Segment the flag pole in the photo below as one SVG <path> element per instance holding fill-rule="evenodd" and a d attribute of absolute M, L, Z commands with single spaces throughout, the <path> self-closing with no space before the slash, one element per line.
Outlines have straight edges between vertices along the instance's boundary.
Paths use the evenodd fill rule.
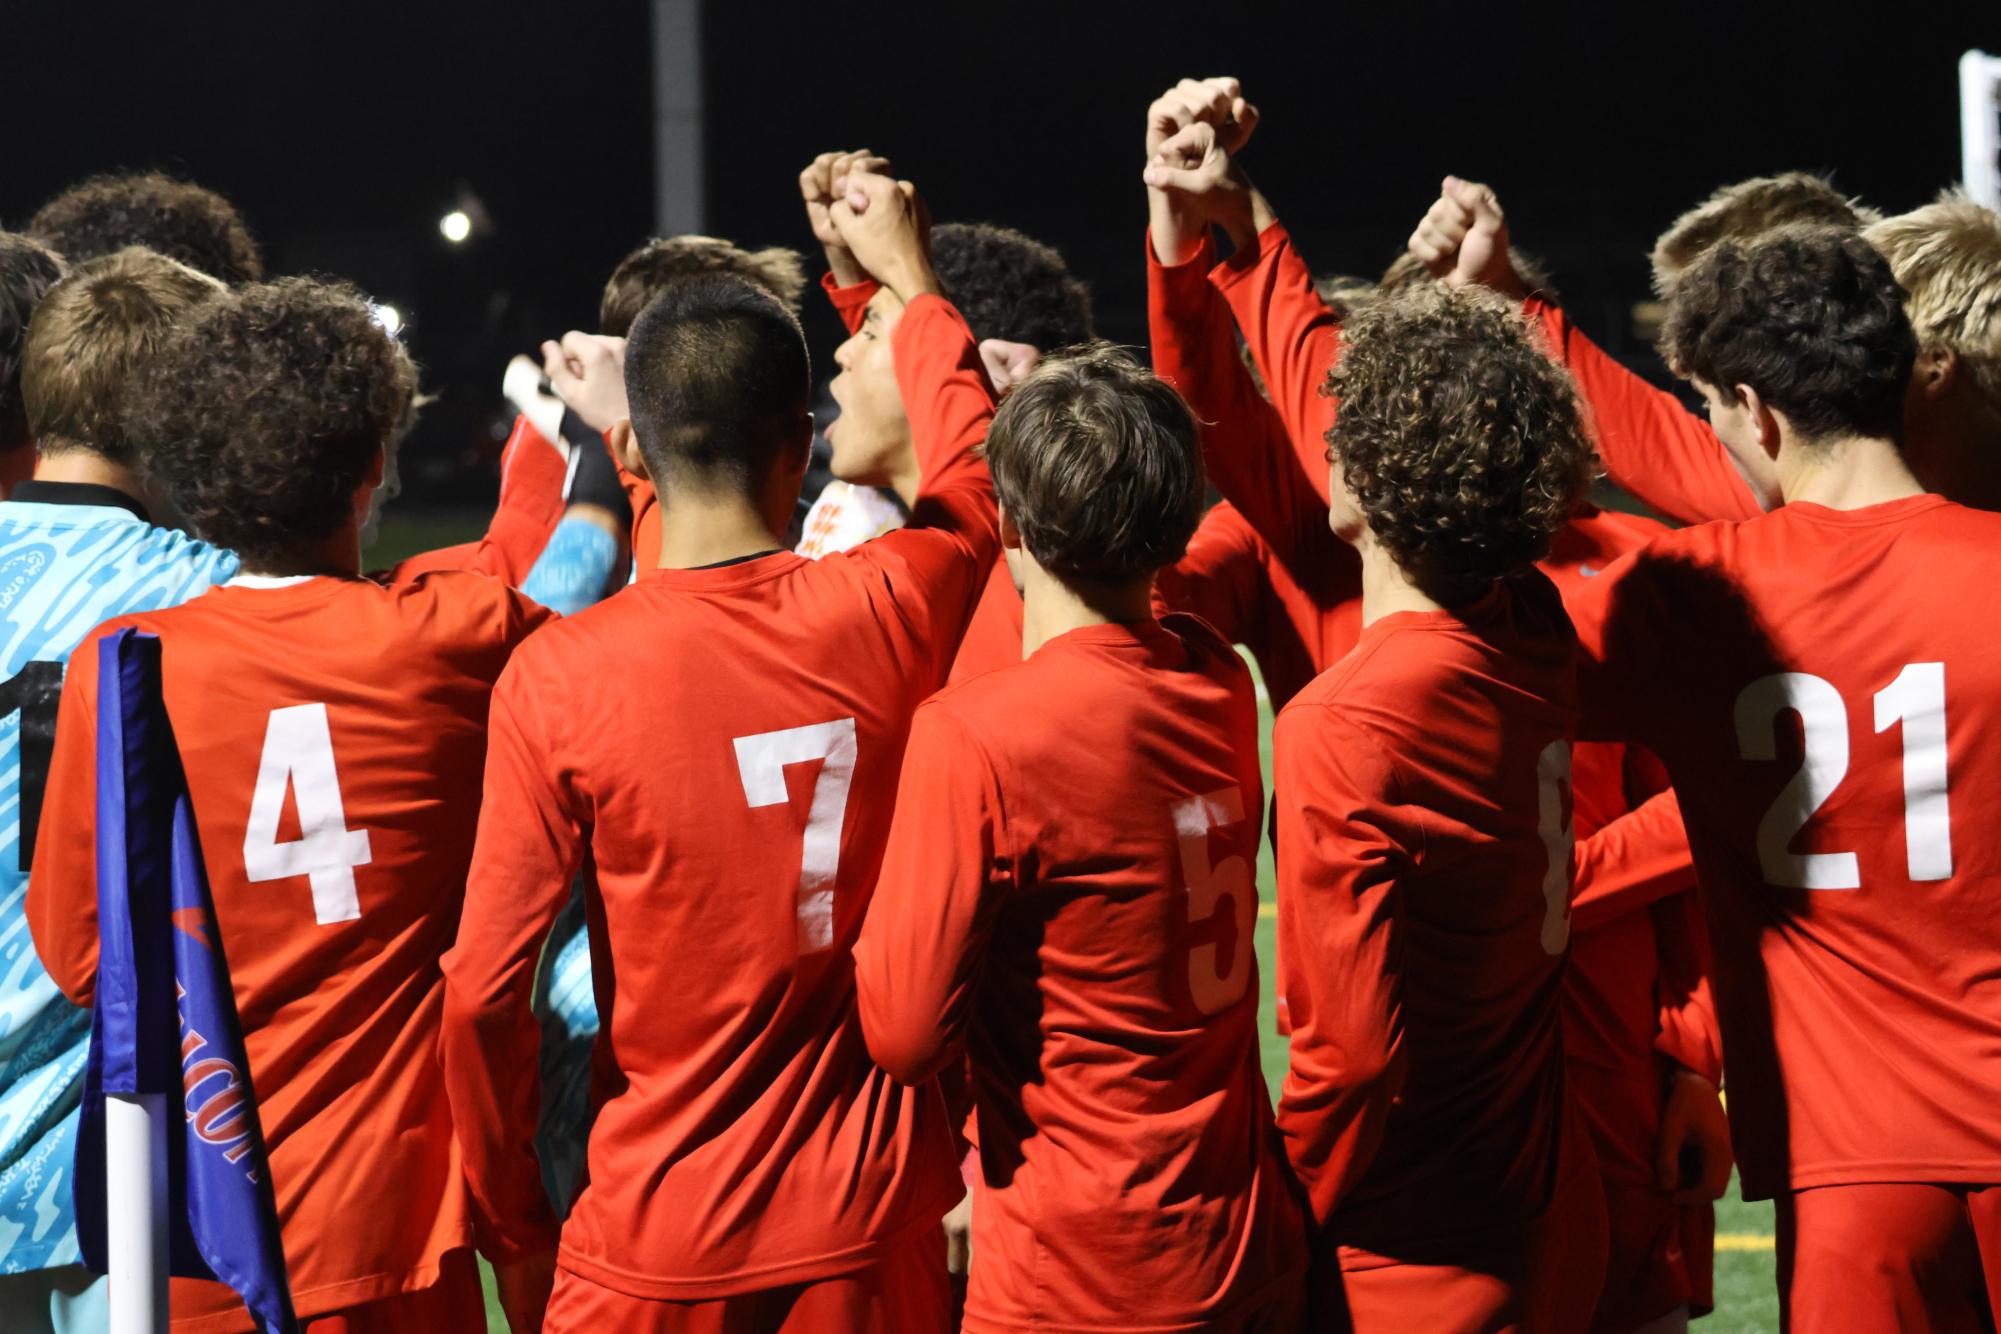
<path fill-rule="evenodd" d="M 106 1094 L 105 1109 L 109 1334 L 167 1334 L 169 1318 L 168 1245 L 167 1119 L 164 1094 Z"/>

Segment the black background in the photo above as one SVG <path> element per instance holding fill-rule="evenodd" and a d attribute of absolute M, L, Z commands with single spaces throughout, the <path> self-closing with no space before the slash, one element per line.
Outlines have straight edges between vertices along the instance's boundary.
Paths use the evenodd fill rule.
<path fill-rule="evenodd" d="M 1497 185 L 1518 243 L 1541 254 L 1580 322 L 1617 348 L 1627 342 L 1625 310 L 1646 291 L 1645 251 L 1671 218 L 1722 182 L 1793 167 L 1833 172 L 1839 186 L 1890 212 L 1923 203 L 1959 173 L 1956 59 L 1969 46 L 2001 51 L 2001 3 L 1909 5 L 1735 4 L 1516 6 L 1390 2 L 1249 7 L 1069 3 L 785 5 L 709 0 L 702 22 L 708 231 L 747 243 L 809 245 L 794 181 L 813 152 L 863 144 L 890 155 L 930 198 L 935 217 L 1005 221 L 1059 247 L 1093 287 L 1104 335 L 1143 341 L 1141 134 L 1145 103 L 1180 74 L 1236 73 L 1266 118 L 1246 160 L 1317 268 L 1374 274 L 1392 257 L 1448 170 Z M 447 0 L 346 4 L 155 6 L 8 3 L 0 14 L 0 86 L 11 111 L 0 145 L 0 224 L 19 226 L 50 193 L 93 170 L 161 166 L 222 190 L 244 210 L 274 272 L 337 272 L 400 308 L 437 404 L 406 449 L 406 475 L 436 495 L 488 489 L 489 422 L 505 357 L 567 327 L 589 327 L 609 267 L 652 229 L 650 24 L 645 3 L 510 6 Z M 436 225 L 463 181 L 489 209 L 495 230 L 460 249 L 444 244 Z M 809 306 L 817 363 L 825 370 L 837 326 Z"/>

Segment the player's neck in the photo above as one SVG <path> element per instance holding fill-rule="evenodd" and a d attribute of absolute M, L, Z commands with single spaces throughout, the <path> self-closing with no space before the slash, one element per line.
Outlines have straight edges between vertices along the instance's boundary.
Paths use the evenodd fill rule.
<path fill-rule="evenodd" d="M 1023 655 L 1025 660 L 1044 644 L 1072 630 L 1096 625 L 1133 623 L 1148 620 L 1152 615 L 1150 580 L 1107 588 L 1079 588 L 1064 584 L 1046 572 L 1024 553 L 1021 562 L 1023 586 Z"/>
<path fill-rule="evenodd" d="M 261 577 L 285 578 L 322 575 L 351 578 L 359 575 L 361 567 L 361 544 L 358 524 L 348 524 L 322 541 L 280 554 L 241 560 L 241 573 Z"/>
<path fill-rule="evenodd" d="M 660 569 L 692 569 L 736 560 L 787 546 L 766 517 L 748 497 L 687 496 L 661 504 Z"/>
<path fill-rule="evenodd" d="M 87 449 L 69 449 L 53 454 L 45 454 L 38 458 L 33 474 L 35 481 L 96 485 L 111 488 L 142 502 L 146 500 L 146 493 L 137 471 Z"/>
<path fill-rule="evenodd" d="M 1786 502 L 1807 502 L 1838 510 L 1852 510 L 1922 494 L 1923 489 L 1911 472 L 1896 442 L 1883 438 L 1851 437 L 1804 446 L 1793 440 L 1783 441 L 1776 461 L 1781 493 Z"/>
<path fill-rule="evenodd" d="M 1442 610 L 1442 605 L 1421 591 L 1395 562 L 1388 552 L 1366 530 L 1355 545 L 1361 559 L 1362 623 L 1364 628 L 1391 614 L 1410 611 L 1424 612 Z"/>

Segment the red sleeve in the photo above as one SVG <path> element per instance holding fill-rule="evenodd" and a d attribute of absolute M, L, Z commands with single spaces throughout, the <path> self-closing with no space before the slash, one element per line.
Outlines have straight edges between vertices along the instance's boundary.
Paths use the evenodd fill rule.
<path fill-rule="evenodd" d="M 913 524 L 927 499 L 958 489 L 982 492 L 992 510 L 991 479 L 976 449 L 984 441 L 996 407 L 994 392 L 979 356 L 977 342 L 957 309 L 941 297 L 925 294 L 905 308 L 891 335 L 898 386 L 911 425 L 912 443 L 920 464 L 919 500 L 913 514 Z"/>
<path fill-rule="evenodd" d="M 415 555 L 375 577 L 386 583 L 404 583 L 424 573 L 443 570 L 464 570 L 490 575 L 518 587 L 527 577 L 565 509 L 563 490 L 569 473 L 565 456 L 530 424 L 525 416 L 519 416 L 503 453 L 500 497 L 488 529 L 481 541 Z"/>
<path fill-rule="evenodd" d="M 1233 507 L 1225 503 L 1211 508 L 1200 523 L 1181 560 L 1157 573 L 1153 600 L 1156 613 L 1182 612 L 1196 615 L 1213 627 L 1229 643 L 1245 643 L 1260 629 L 1264 618 L 1280 614 L 1265 605 L 1266 580 L 1257 535 Z"/>
<path fill-rule="evenodd" d="M 902 766 L 895 811 L 880 874 L 854 954 L 859 1014 L 870 1056 L 895 1079 L 913 1085 L 937 1074 L 951 1062 L 970 1011 L 993 924 L 1011 884 L 1012 859 L 994 852 L 1006 846 L 997 784 L 984 751 L 948 711 L 932 702 L 916 712 Z"/>
<path fill-rule="evenodd" d="M 467 1181 L 481 1226 L 480 1247 L 497 1259 L 538 1252 L 554 1244 L 559 1230 L 542 1185 L 534 1143 L 540 1105 L 538 1062 L 540 1029 L 529 1005 L 538 959 L 582 857 L 586 829 L 567 775 L 553 758 L 537 706 L 540 681 L 516 666 L 504 673 L 493 695 L 482 805 L 457 942 L 442 960 L 445 985 L 439 1051 Z"/>
<path fill-rule="evenodd" d="M 1657 564 L 1673 571 L 1679 563 L 1666 551 L 1672 534 L 1665 534 L 1652 544 L 1622 555 L 1570 593 L 1564 603 L 1578 638 L 1578 741 L 1627 741 L 1656 749 L 1650 726 L 1663 712 L 1658 703 L 1683 693 L 1652 680 L 1652 670 L 1665 659 L 1656 631 L 1673 632 L 1679 620 L 1686 621 L 1687 607 L 1674 608 L 1653 593 L 1653 571 Z"/>
<path fill-rule="evenodd" d="M 1271 405 L 1276 409 L 1303 472 L 1324 508 L 1329 499 L 1325 436 L 1334 422 L 1336 403 L 1321 388 L 1339 353 L 1339 328 L 1332 313 L 1314 289 L 1311 274 L 1282 223 L 1274 222 L 1249 245 L 1239 250 L 1212 273 L 1211 280 L 1224 297 L 1265 382 Z"/>
<path fill-rule="evenodd" d="M 1668 896 L 1691 892 L 1697 882 L 1676 796 L 1671 789 L 1658 793 L 1577 843 L 1571 912 L 1573 930 L 1588 930 Z"/>
<path fill-rule="evenodd" d="M 1327 517 L 1325 445 L 1317 435 L 1312 443 L 1319 452 L 1318 463 L 1307 467 L 1274 406 L 1262 396 L 1237 350 L 1230 310 L 1207 278 L 1215 253 L 1206 235 L 1195 255 L 1182 265 L 1162 265 L 1147 240 L 1149 329 L 1155 373 L 1178 389 L 1201 424 L 1204 459 L 1211 484 L 1244 515 L 1282 563 L 1293 565 L 1308 546 L 1307 530 L 1326 527 Z"/>
<path fill-rule="evenodd" d="M 1387 815 L 1397 804 L 1393 767 L 1373 737 L 1329 708 L 1286 709 L 1278 724 L 1274 758 L 1277 860 L 1281 871 L 1279 932 L 1288 1012 L 1292 1026 L 1290 1065 L 1279 1095 L 1279 1124 L 1317 1220 L 1327 1220 L 1369 1167 L 1404 1077 L 1397 883 L 1410 870 L 1410 857 Z"/>
<path fill-rule="evenodd" d="M 1656 903 L 1653 908 L 1660 974 L 1660 1031 L 1655 1040 L 1656 1051 L 1720 1087 L 1724 1074 L 1722 1041 L 1711 988 L 1708 944 L 1698 893 L 1690 892 Z"/>
<path fill-rule="evenodd" d="M 96 886 L 96 725 L 99 634 L 92 634 L 71 654 L 59 702 L 56 734 L 25 905 L 32 941 L 43 966 L 62 993 L 79 1006 L 92 1004 L 99 952 Z"/>
<path fill-rule="evenodd" d="M 822 276 L 822 288 L 851 337 L 860 330 L 868 304 L 881 286 L 871 277 L 854 284 L 842 286 L 830 271 Z"/>
<path fill-rule="evenodd" d="M 1753 518 L 1764 511 L 1757 497 L 1707 423 L 1689 411 L 1675 396 L 1659 389 L 1609 356 L 1570 323 L 1561 309 L 1532 296 L 1524 305 L 1524 314 L 1543 329 L 1555 357 L 1570 371 L 1593 418 L 1599 455 L 1611 480 L 1659 512 L 1686 523 Z"/>

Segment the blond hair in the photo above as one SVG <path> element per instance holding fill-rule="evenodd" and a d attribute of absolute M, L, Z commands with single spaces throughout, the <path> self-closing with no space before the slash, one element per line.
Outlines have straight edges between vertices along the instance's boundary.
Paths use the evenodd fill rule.
<path fill-rule="evenodd" d="M 1772 176 L 1751 178 L 1719 189 L 1701 204 L 1679 217 L 1659 238 L 1651 255 L 1655 292 L 1665 300 L 1681 274 L 1717 243 L 1726 239 L 1751 240 L 1779 226 L 1806 222 L 1859 230 L 1880 220 L 1878 212 L 1837 191 L 1828 179 L 1807 172 L 1793 171 Z"/>
<path fill-rule="evenodd" d="M 1921 344 L 1941 344 L 1953 350 L 1970 371 L 1982 396 L 2001 410 L 2001 216 L 1956 190 L 1947 190 L 1932 204 L 1872 224 L 1863 234 L 1888 260 L 1899 283 L 1906 291 L 1906 311 Z"/>

